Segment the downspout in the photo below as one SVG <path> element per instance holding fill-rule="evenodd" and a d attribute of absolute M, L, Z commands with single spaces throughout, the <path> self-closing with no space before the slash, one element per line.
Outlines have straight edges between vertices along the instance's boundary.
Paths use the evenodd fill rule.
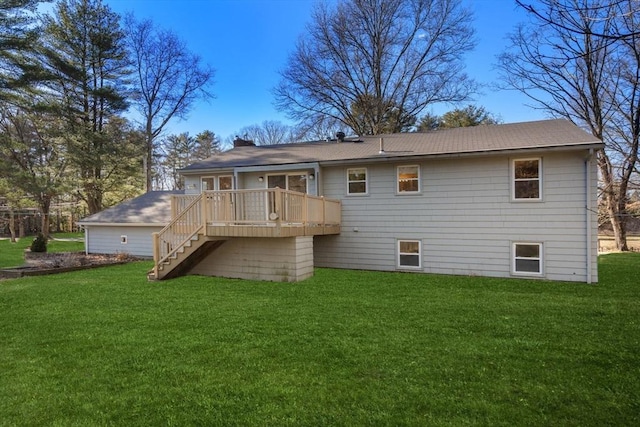
<path fill-rule="evenodd" d="M 592 265 L 593 267 L 592 259 L 592 232 L 591 187 L 591 165 L 593 154 L 593 149 L 589 149 L 589 153 L 585 160 L 586 172 L 585 177 L 586 207 L 585 211 L 586 231 L 586 237 L 587 243 L 586 250 L 587 284 L 592 284 Z"/>

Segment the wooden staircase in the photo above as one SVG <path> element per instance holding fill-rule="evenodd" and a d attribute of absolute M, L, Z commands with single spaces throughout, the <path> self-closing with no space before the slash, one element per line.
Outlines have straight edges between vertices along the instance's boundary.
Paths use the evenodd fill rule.
<path fill-rule="evenodd" d="M 200 196 L 189 201 L 182 211 L 175 215 L 171 222 L 161 231 L 153 234 L 154 246 L 154 268 L 147 274 L 148 280 L 161 280 L 176 277 L 187 272 L 208 253 L 223 244 L 226 239 L 206 236 L 205 216 L 202 211 L 203 206 L 202 197 Z"/>
<path fill-rule="evenodd" d="M 160 231 L 153 234 L 153 246 L 154 268 L 148 274 L 148 280 L 161 280 L 176 277 L 187 273 L 208 254 L 219 247 L 227 240 L 233 238 L 250 238 L 311 236 L 321 234 L 340 234 L 341 205 L 339 201 L 276 188 L 258 190 L 240 190 L 206 191 L 197 195 L 174 196 L 172 200 L 172 220 Z"/>
<path fill-rule="evenodd" d="M 215 250 L 228 240 L 202 235 L 204 234 L 197 234 L 191 238 L 183 245 L 171 255 L 162 260 L 155 268 L 148 272 L 147 276 L 149 281 L 158 280 L 163 280 L 178 277 L 185 274 L 196 265 L 210 253 Z"/>

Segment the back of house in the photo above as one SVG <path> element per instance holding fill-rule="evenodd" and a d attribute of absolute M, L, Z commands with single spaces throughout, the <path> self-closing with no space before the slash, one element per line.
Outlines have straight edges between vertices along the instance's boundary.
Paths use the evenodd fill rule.
<path fill-rule="evenodd" d="M 181 170 L 186 182 L 187 195 L 221 192 L 279 189 L 340 201 L 341 215 L 338 232 L 313 234 L 310 238 L 313 264 L 317 267 L 508 277 L 524 277 L 597 283 L 597 174 L 595 154 L 603 146 L 600 141 L 569 122 L 562 120 L 546 120 L 535 122 L 481 126 L 428 132 L 356 137 L 276 146 L 257 146 L 247 143 Z M 220 258 L 219 254 L 201 259 L 200 263 L 211 264 Z M 253 249 L 249 258 L 261 257 L 260 249 L 248 243 Z M 207 268 L 192 266 L 194 272 L 206 274 Z M 281 217 L 271 215 L 281 226 Z"/>

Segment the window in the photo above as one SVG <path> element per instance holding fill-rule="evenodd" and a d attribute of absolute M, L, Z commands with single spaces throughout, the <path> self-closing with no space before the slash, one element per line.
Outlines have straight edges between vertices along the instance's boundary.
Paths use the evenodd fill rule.
<path fill-rule="evenodd" d="M 420 191 L 420 170 L 419 166 L 399 166 L 397 169 L 397 193 L 416 193 Z"/>
<path fill-rule="evenodd" d="M 304 193 L 308 192 L 307 191 L 307 174 L 295 173 L 294 174 L 272 175 L 267 176 L 267 188 L 274 188 L 278 187 L 282 189 Z"/>
<path fill-rule="evenodd" d="M 405 240 L 398 240 L 398 267 L 403 268 L 421 268 L 421 241 Z"/>
<path fill-rule="evenodd" d="M 233 188 L 233 177 L 231 176 L 219 176 L 218 179 L 218 189 L 221 190 L 232 190 Z"/>
<path fill-rule="evenodd" d="M 538 157 L 537 159 L 522 159 L 513 161 L 513 176 L 514 180 L 513 187 L 513 198 L 516 200 L 541 200 L 541 161 Z"/>
<path fill-rule="evenodd" d="M 347 171 L 348 191 L 348 194 L 367 194 L 367 170 L 368 169 L 365 168 L 349 169 Z"/>
<path fill-rule="evenodd" d="M 215 189 L 214 186 L 214 179 L 213 177 L 210 177 L 206 178 L 202 178 L 202 183 L 201 187 L 202 191 L 212 191 Z"/>
<path fill-rule="evenodd" d="M 542 243 L 514 243 L 513 248 L 514 257 L 513 262 L 513 272 L 519 274 L 542 274 Z"/>

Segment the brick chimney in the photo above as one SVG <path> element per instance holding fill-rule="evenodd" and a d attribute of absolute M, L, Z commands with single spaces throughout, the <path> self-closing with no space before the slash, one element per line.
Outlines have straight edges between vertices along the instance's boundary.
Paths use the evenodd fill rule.
<path fill-rule="evenodd" d="M 241 138 L 238 136 L 236 136 L 233 142 L 233 144 L 234 148 L 239 147 L 255 146 L 255 143 L 251 140 L 245 140 Z"/>

